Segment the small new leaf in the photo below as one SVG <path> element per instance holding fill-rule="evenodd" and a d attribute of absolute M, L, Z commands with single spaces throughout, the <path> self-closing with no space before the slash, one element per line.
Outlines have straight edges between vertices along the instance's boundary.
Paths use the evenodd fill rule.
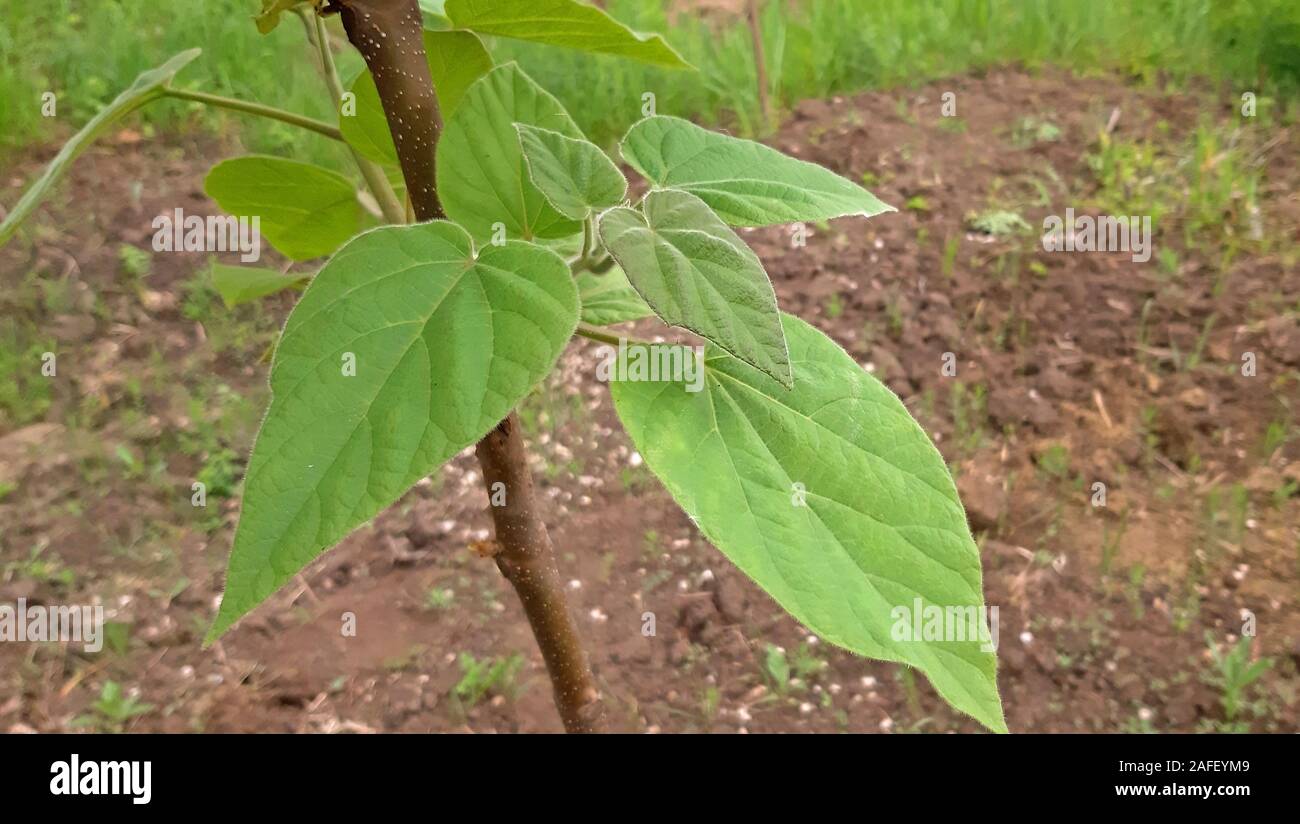
<path fill-rule="evenodd" d="M 673 190 L 657 190 L 647 194 L 640 211 L 622 206 L 603 212 L 598 225 L 602 242 L 626 273 L 629 282 L 665 323 L 691 330 L 777 379 L 787 388 L 794 384 L 773 287 L 755 253 L 694 194 Z"/>
<path fill-rule="evenodd" d="M 268 34 L 279 25 L 281 14 L 304 1 L 302 0 L 262 0 L 262 10 L 253 18 L 260 34 Z"/>
<path fill-rule="evenodd" d="M 583 220 L 593 211 L 616 205 L 622 201 L 627 191 L 626 179 L 615 164 L 595 145 L 585 140 L 571 138 L 553 131 L 519 123 L 514 125 L 518 132 L 522 150 L 528 165 L 530 179 L 557 211 L 574 220 Z"/>

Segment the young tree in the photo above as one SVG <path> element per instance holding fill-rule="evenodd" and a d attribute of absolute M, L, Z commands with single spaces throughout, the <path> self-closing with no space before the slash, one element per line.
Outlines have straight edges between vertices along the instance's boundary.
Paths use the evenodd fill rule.
<path fill-rule="evenodd" d="M 291 260 L 328 256 L 286 321 L 271 367 L 272 400 L 251 453 L 221 607 L 206 639 L 210 644 L 309 563 L 463 449 L 476 444 L 495 528 L 492 557 L 517 592 L 543 655 L 566 730 L 603 729 L 601 697 L 565 598 L 513 408 L 546 377 L 574 335 L 604 343 L 614 407 L 645 462 L 708 539 L 798 620 L 827 640 L 859 654 L 919 667 L 945 699 L 992 730 L 1006 731 L 996 684 L 995 642 L 985 621 L 979 555 L 945 462 L 898 398 L 812 325 L 781 312 L 760 260 L 732 229 L 893 211 L 866 190 L 815 165 L 654 112 L 632 125 L 620 145 L 621 158 L 649 183 L 649 193 L 633 202 L 619 167 L 584 137 L 562 105 L 515 64 L 495 65 L 479 35 L 530 40 L 684 69 L 690 68 L 660 37 L 636 34 L 593 6 L 570 0 L 265 0 L 256 24 L 267 32 L 288 12 L 301 18 L 340 114 L 338 127 L 260 105 L 171 87 L 172 77 L 199 54 L 194 49 L 145 74 L 70 141 L 0 226 L 4 244 L 70 161 L 112 121 L 157 98 L 177 97 L 278 119 L 347 143 L 383 224 L 375 228 L 347 177 L 287 158 L 251 156 L 222 161 L 207 176 L 206 190 L 229 214 L 259 217 L 264 237 Z M 631 339 L 610 327 L 654 316 L 708 342 L 700 361 L 693 348 Z M 274 272 L 221 267 L 219 288 L 241 300 L 263 296 L 298 279 Z M 335 13 L 368 69 L 345 91 L 335 71 L 326 19 Z M 389 183 L 391 167 L 399 168 L 404 194 Z"/>

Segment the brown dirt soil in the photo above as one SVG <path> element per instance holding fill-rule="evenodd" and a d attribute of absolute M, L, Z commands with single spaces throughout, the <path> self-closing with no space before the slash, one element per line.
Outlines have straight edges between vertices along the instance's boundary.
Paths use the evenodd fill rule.
<path fill-rule="evenodd" d="M 1300 441 L 1293 436 L 1300 352 L 1296 138 L 1283 128 L 1250 143 L 1265 166 L 1258 219 L 1271 243 L 1240 243 L 1240 254 L 1222 255 L 1226 240 L 1192 246 L 1173 228 L 1156 237 L 1178 253 L 1170 266 L 1133 264 L 1125 254 L 1048 254 L 1034 236 L 996 237 L 971 229 L 971 216 L 993 207 L 1017 211 L 1032 228 L 1071 205 L 1085 212 L 1101 193 L 1085 159 L 1104 141 L 1149 139 L 1173 152 L 1203 123 L 1232 123 L 1231 97 L 1130 88 L 1115 78 L 1004 70 L 900 91 L 800 104 L 772 144 L 869 185 L 899 213 L 810 227 L 806 245 L 794 246 L 789 226 L 745 233 L 769 270 L 783 307 L 822 328 L 901 396 L 950 460 L 984 552 L 986 600 L 1000 609 L 1000 688 L 1012 731 L 1221 729 L 1226 723 L 1206 638 L 1227 645 L 1242 633 L 1244 609 L 1258 620 L 1250 654 L 1274 660 L 1241 718 L 1254 731 L 1299 731 Z M 465 453 L 324 557 L 208 651 L 199 642 L 215 608 L 238 505 L 215 489 L 206 509 L 190 507 L 192 479 L 216 466 L 238 479 L 266 396 L 266 353 L 293 299 L 289 295 L 227 313 L 195 279 L 202 255 L 154 254 L 148 276 L 131 277 L 119 246 L 149 247 L 151 216 L 174 209 L 213 214 L 200 180 L 222 149 L 206 140 L 139 141 L 128 132 L 89 151 L 62 187 L 66 203 L 47 208 L 28 241 L 0 251 L 4 316 L 33 326 L 59 356 L 58 378 L 21 401 L 41 414 L 0 419 L 0 601 L 101 602 L 128 631 L 123 649 L 92 656 L 60 645 L 0 645 L 0 729 L 54 731 L 75 728 L 180 731 L 559 731 L 540 658 L 514 596 L 493 566 L 470 549 L 491 527 L 474 457 Z M 566 582 L 616 729 L 635 731 L 976 731 L 905 668 L 861 659 L 812 638 L 704 540 L 638 461 L 595 374 L 592 344 L 574 343 L 545 387 L 521 409 Z M 457 696 L 463 657 L 520 661 L 518 673 L 474 700 Z M 115 681 L 151 708 L 120 723 L 91 707 L 104 682 Z M 9 204 L 53 147 L 17 163 L 0 196 Z M 1053 122 L 1060 135 L 1036 142 L 1019 140 L 1012 127 L 1029 115 Z M 785 650 L 796 680 L 777 685 L 765 664 L 774 645 Z M 955 91 L 960 122 L 938 116 L 943 92 Z M 1243 352 L 1257 353 L 1258 375 L 1241 375 Z M 356 615 L 357 637 L 340 633 L 344 613 Z M 1093 506 L 1093 483 L 1106 484 L 1106 506 Z M 942 375 L 945 353 L 954 353 L 957 376 Z M 655 635 L 643 635 L 644 614 L 654 613 Z"/>

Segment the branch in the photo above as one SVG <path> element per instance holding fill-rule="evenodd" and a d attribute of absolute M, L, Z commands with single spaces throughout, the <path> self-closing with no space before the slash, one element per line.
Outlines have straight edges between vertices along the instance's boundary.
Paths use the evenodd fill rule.
<path fill-rule="evenodd" d="M 641 338 L 617 335 L 602 328 L 585 322 L 580 322 L 575 330 L 576 335 L 595 341 L 616 346 L 624 343 L 629 346 L 654 346 L 655 342 Z"/>

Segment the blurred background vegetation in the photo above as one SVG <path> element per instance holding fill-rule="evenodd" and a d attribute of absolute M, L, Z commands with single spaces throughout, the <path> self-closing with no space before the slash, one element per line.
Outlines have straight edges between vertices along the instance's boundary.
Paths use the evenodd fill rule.
<path fill-rule="evenodd" d="M 864 89 L 919 82 L 995 64 L 1019 62 L 1029 69 L 1048 63 L 1083 72 L 1118 71 L 1150 83 L 1181 84 L 1197 77 L 1234 84 L 1263 96 L 1293 96 L 1300 85 L 1300 4 L 1292 0 L 887 0 L 765 0 L 759 4 L 772 98 L 778 105 Z M 172 0 L 164 5 L 116 0 L 46 0 L 40 3 L 0 0 L 0 146 L 8 151 L 53 138 L 36 102 L 46 90 L 57 93 L 63 128 L 74 129 L 141 72 L 183 49 L 199 45 L 207 52 L 177 80 L 186 87 L 261 101 L 328 119 L 330 107 L 295 18 L 263 37 L 250 21 L 258 0 Z M 694 77 L 632 63 L 510 41 L 490 43 L 499 61 L 515 59 L 562 100 L 592 138 L 607 145 L 639 117 L 642 93 L 655 92 L 658 110 L 751 134 L 763 133 L 750 34 L 743 17 L 744 0 L 680 3 L 657 0 L 612 0 L 605 4 L 613 15 L 636 29 L 661 32 L 699 71 Z M 292 126 L 245 118 L 239 124 L 239 137 L 250 150 L 285 153 L 342 166 L 342 150 L 324 139 L 305 142 Z M 236 116 L 170 100 L 150 107 L 141 115 L 147 131 L 201 128 L 224 134 Z M 347 51 L 340 61 L 345 80 L 361 70 L 361 59 Z"/>

